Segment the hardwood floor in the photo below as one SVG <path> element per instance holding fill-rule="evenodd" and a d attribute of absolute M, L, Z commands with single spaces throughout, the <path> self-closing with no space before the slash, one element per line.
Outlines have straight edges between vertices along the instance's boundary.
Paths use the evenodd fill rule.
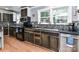
<path fill-rule="evenodd" d="M 5 36 L 4 41 L 5 39 L 4 44 L 4 48 L 2 49 L 0 49 L 1 52 L 50 52 L 52 51 L 48 49 L 37 45 L 31 43 L 26 41 L 20 41 L 13 37 Z"/>

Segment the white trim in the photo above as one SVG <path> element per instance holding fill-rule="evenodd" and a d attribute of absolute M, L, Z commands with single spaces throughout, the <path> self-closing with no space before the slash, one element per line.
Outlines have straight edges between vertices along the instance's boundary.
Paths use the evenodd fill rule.
<path fill-rule="evenodd" d="M 24 8 L 20 8 L 23 9 L 30 8 L 28 7 L 22 7 Z"/>
<path fill-rule="evenodd" d="M 35 7 L 31 7 L 31 9 L 35 9 L 40 7 L 42 6 L 33 6 Z"/>

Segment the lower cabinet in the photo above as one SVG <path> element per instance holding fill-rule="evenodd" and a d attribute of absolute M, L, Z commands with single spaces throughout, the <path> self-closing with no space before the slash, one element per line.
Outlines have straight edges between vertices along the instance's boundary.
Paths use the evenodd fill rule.
<path fill-rule="evenodd" d="M 25 31 L 24 34 L 24 40 L 27 41 L 34 43 L 34 33 L 33 32 Z"/>
<path fill-rule="evenodd" d="M 29 37 L 28 35 L 28 41 L 32 43 L 34 43 L 34 33 L 32 32 L 30 32 L 28 33 Z"/>
<path fill-rule="evenodd" d="M 41 45 L 41 33 L 39 32 L 34 32 L 34 43 L 38 45 Z"/>
<path fill-rule="evenodd" d="M 22 33 L 16 33 L 16 38 L 19 40 L 24 41 Z"/>
<path fill-rule="evenodd" d="M 49 35 L 48 34 L 42 33 L 42 46 L 47 47 L 45 48 L 49 48 L 49 42 L 50 44 Z"/>
<path fill-rule="evenodd" d="M 59 51 L 59 36 L 50 35 L 50 49 L 55 51 Z"/>
<path fill-rule="evenodd" d="M 16 37 L 16 28 L 12 27 L 9 27 L 9 35 L 12 36 Z"/>
<path fill-rule="evenodd" d="M 24 40 L 27 41 L 28 41 L 37 45 L 39 45 L 50 49 L 54 51 L 59 51 L 59 33 L 50 33 L 37 31 L 31 31 L 25 30 L 24 33 Z"/>
<path fill-rule="evenodd" d="M 4 27 L 4 35 L 8 35 L 8 27 Z"/>
<path fill-rule="evenodd" d="M 24 32 L 24 40 L 27 41 L 28 41 L 29 37 L 29 33 L 28 32 Z"/>

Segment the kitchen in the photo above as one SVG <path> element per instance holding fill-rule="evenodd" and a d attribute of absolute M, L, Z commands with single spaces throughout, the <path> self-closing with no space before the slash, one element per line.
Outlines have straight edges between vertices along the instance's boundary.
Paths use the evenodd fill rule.
<path fill-rule="evenodd" d="M 79 11 L 79 7 L 77 6 L 0 6 L 0 49 L 1 47 L 0 51 L 2 52 L 3 50 L 3 52 L 7 51 L 12 52 L 18 51 L 29 52 L 78 52 L 79 50 L 79 26 L 78 28 L 79 21 L 78 17 Z"/>

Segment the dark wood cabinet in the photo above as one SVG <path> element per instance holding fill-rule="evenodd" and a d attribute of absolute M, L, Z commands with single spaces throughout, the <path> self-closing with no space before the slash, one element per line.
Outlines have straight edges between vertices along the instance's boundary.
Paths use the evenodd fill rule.
<path fill-rule="evenodd" d="M 12 36 L 16 37 L 16 28 L 14 27 L 9 27 L 9 36 Z"/>
<path fill-rule="evenodd" d="M 21 41 L 24 41 L 22 33 L 16 33 L 16 38 Z"/>
<path fill-rule="evenodd" d="M 24 33 L 24 40 L 27 41 L 34 43 L 34 35 L 33 31 L 27 30 L 25 28 Z"/>
<path fill-rule="evenodd" d="M 21 17 L 23 17 L 27 16 L 27 8 L 23 9 L 21 9 Z"/>
<path fill-rule="evenodd" d="M 50 49 L 57 52 L 58 50 L 59 52 L 59 33 L 54 33 L 46 32 L 38 30 L 33 29 L 29 28 L 31 29 L 26 28 L 25 30 L 24 28 L 24 40 L 27 41 L 34 43 L 34 44 L 42 46 Z"/>
<path fill-rule="evenodd" d="M 50 39 L 49 41 L 49 35 L 46 33 L 42 33 L 42 46 L 47 47 L 45 48 L 49 48 L 49 43 Z"/>
<path fill-rule="evenodd" d="M 9 21 L 12 22 L 13 22 L 13 14 L 9 14 Z"/>
<path fill-rule="evenodd" d="M 24 40 L 27 41 L 28 41 L 29 37 L 29 33 L 25 31 L 24 32 Z"/>
<path fill-rule="evenodd" d="M 4 27 L 4 35 L 8 35 L 8 27 Z"/>
<path fill-rule="evenodd" d="M 50 49 L 56 51 L 60 50 L 59 49 L 59 35 L 54 33 L 56 35 L 51 34 L 50 37 Z"/>
<path fill-rule="evenodd" d="M 34 33 L 30 31 L 29 33 L 28 40 L 29 42 L 34 43 Z"/>
<path fill-rule="evenodd" d="M 3 13 L 3 21 L 9 21 L 9 14 Z"/>
<path fill-rule="evenodd" d="M 10 22 L 8 21 L 13 21 L 13 14 L 11 14 L 3 13 L 3 21 L 7 21 Z"/>
<path fill-rule="evenodd" d="M 35 31 L 34 34 L 34 43 L 38 45 L 41 45 L 41 32 L 39 31 Z"/>

